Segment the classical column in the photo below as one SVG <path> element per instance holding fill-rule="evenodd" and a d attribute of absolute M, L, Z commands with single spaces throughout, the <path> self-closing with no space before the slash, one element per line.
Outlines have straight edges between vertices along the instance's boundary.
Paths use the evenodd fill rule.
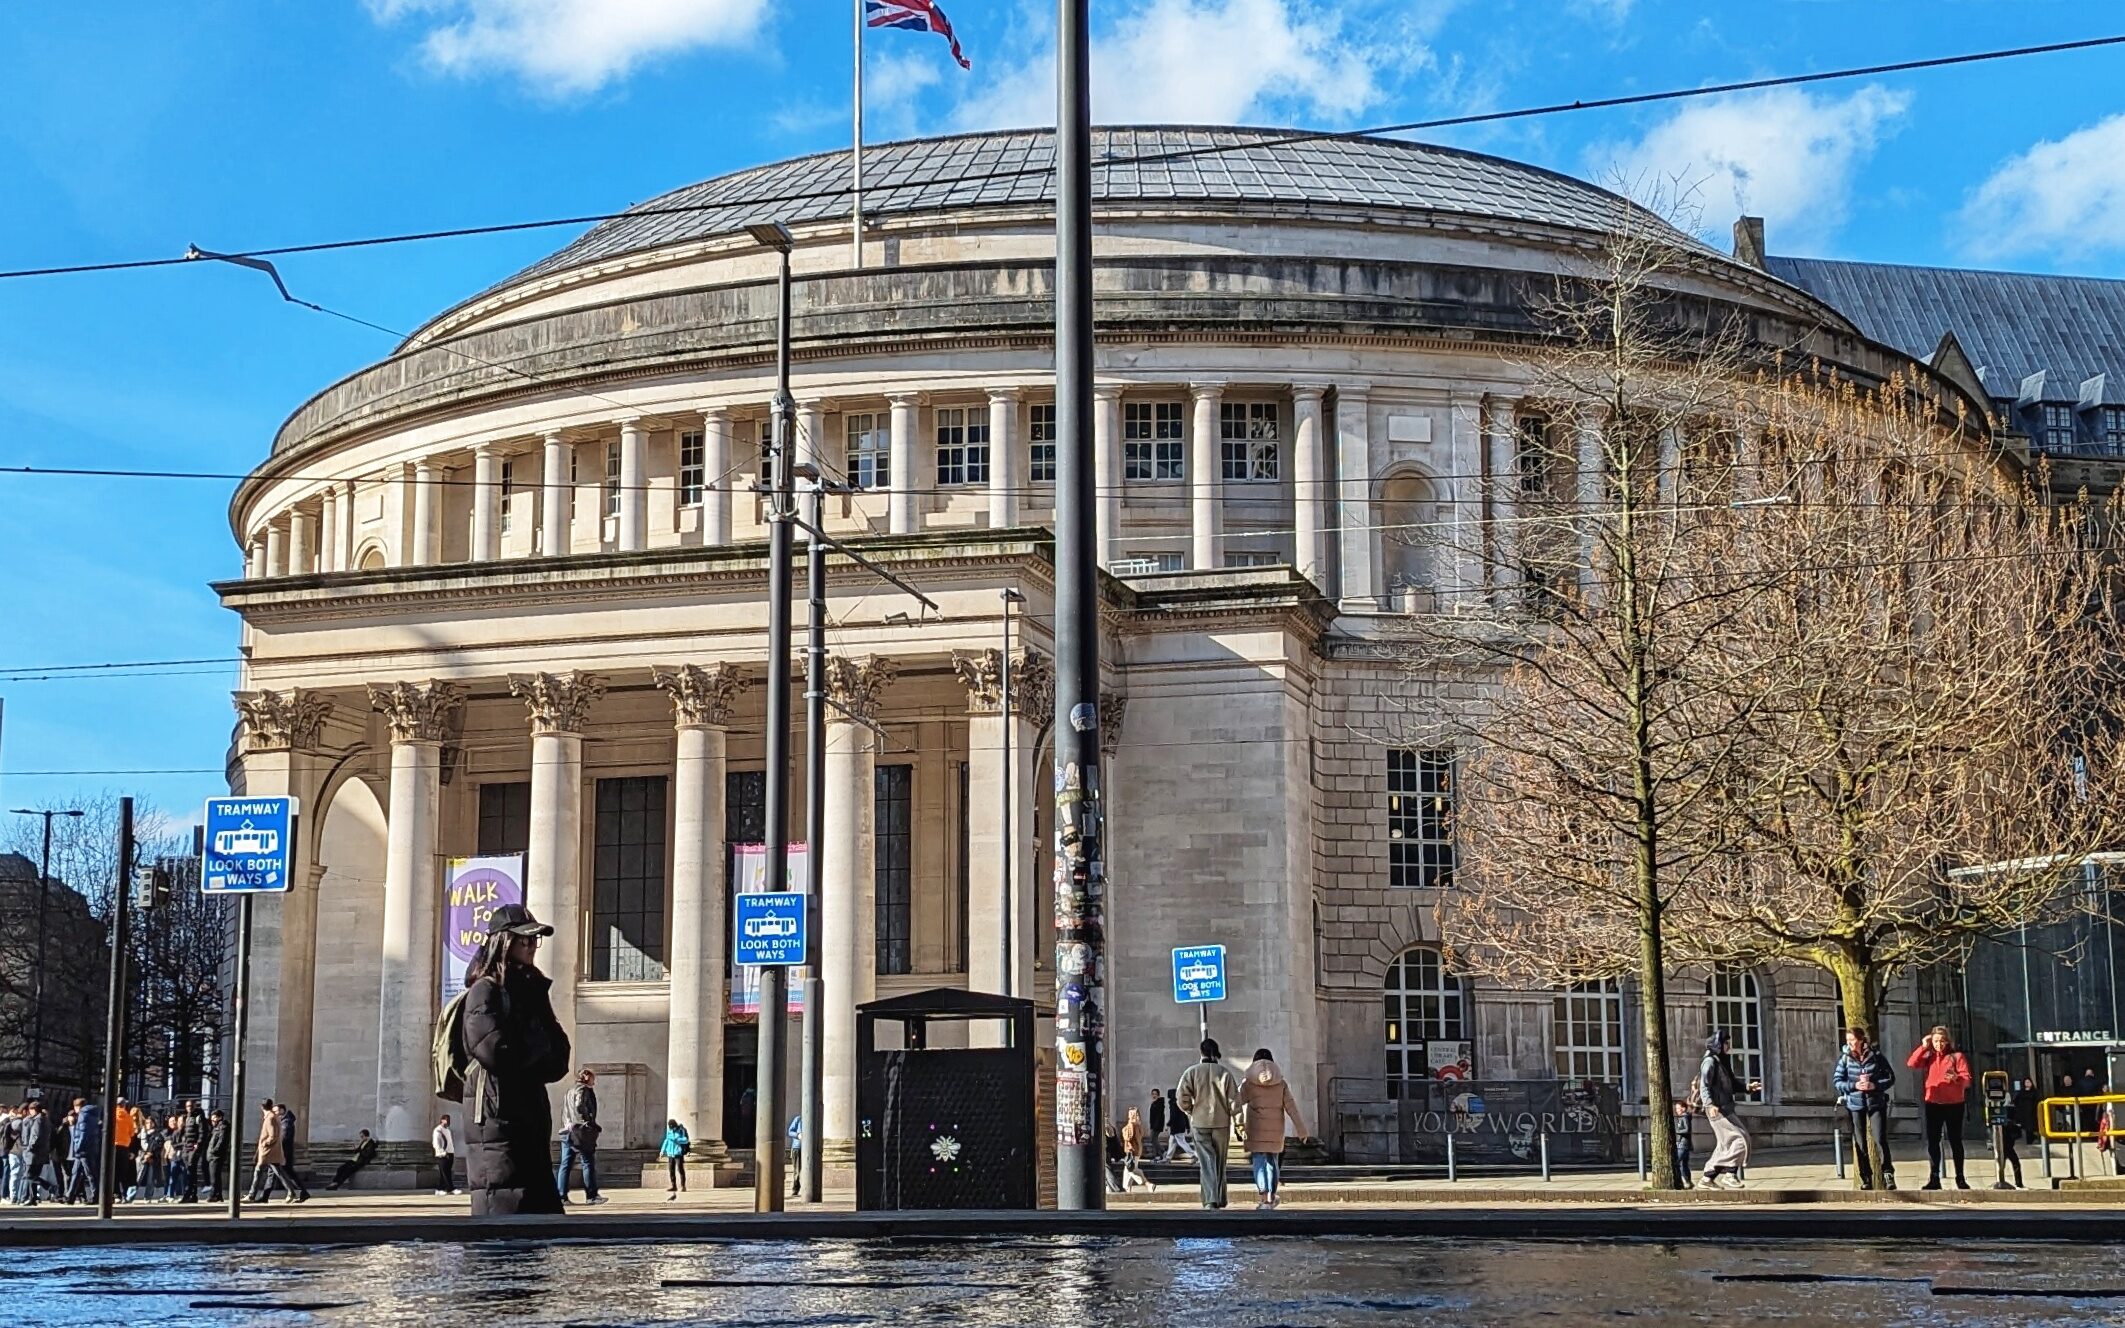
<path fill-rule="evenodd" d="M 897 394 L 889 397 L 890 414 L 889 462 L 891 474 L 891 489 L 889 503 L 889 531 L 894 534 L 913 534 L 918 529 L 917 490 L 921 481 L 920 467 L 917 462 L 917 434 L 921 398 L 919 394 Z"/>
<path fill-rule="evenodd" d="M 432 565 L 439 560 L 436 539 L 437 474 L 435 464 L 426 458 L 416 462 L 414 471 L 413 532 L 411 547 L 411 564 L 418 566 Z"/>
<path fill-rule="evenodd" d="M 1016 525 L 1018 521 L 1021 474 L 1016 424 L 1020 391 L 1015 388 L 1001 388 L 988 391 L 989 411 L 990 462 L 989 527 L 999 529 Z"/>
<path fill-rule="evenodd" d="M 384 715 L 392 739 L 381 955 L 377 1078 L 379 1137 L 388 1142 L 425 1140 L 433 1124 L 432 1035 L 438 995 L 437 937 L 440 909 L 438 842 L 441 748 L 464 701 L 463 691 L 450 682 L 370 684 L 370 706 Z"/>
<path fill-rule="evenodd" d="M 1501 601 L 1508 598 L 1519 581 L 1518 503 L 1520 488 L 1517 427 L 1517 401 L 1493 396 L 1488 402 L 1488 426 L 1490 505 L 1492 536 L 1490 544 L 1491 582 Z"/>
<path fill-rule="evenodd" d="M 810 463 L 831 477 L 842 473 L 846 458 L 835 461 L 830 468 L 822 463 L 822 458 L 828 455 L 824 437 L 824 406 L 816 400 L 796 403 L 794 414 L 795 439 L 793 443 L 793 451 L 798 463 Z"/>
<path fill-rule="evenodd" d="M 1012 655 L 1012 716 L 1007 726 L 1002 716 L 1001 650 L 954 652 L 953 666 L 968 689 L 968 801 L 967 816 L 968 942 L 968 988 L 975 991 L 1029 997 L 1032 989 L 1038 920 L 1035 914 L 1037 845 L 1034 828 L 1034 752 L 1039 724 L 1053 707 L 1053 669 L 1047 658 L 1019 648 Z M 1007 814 L 1002 803 L 1006 746 L 1009 750 L 1012 800 Z M 1011 863 L 1009 899 L 1004 892 L 1005 860 Z M 979 1045 L 998 1045 L 993 1036 L 983 1040 L 976 1029 Z"/>
<path fill-rule="evenodd" d="M 305 509 L 298 508 L 291 511 L 289 517 L 289 559 L 291 574 L 302 575 L 314 573 L 317 569 L 317 517 Z"/>
<path fill-rule="evenodd" d="M 725 408 L 712 408 L 702 412 L 703 462 L 703 491 L 701 501 L 701 528 L 703 545 L 720 546 L 729 544 L 732 516 L 732 447 L 730 414 Z"/>
<path fill-rule="evenodd" d="M 1293 385 L 1293 469 L 1295 545 L 1294 554 L 1297 573 L 1325 592 L 1329 590 L 1327 580 L 1329 523 L 1326 516 L 1330 506 L 1322 444 L 1322 411 L 1324 387 L 1305 383 Z"/>
<path fill-rule="evenodd" d="M 573 1038 L 575 1026 L 575 991 L 579 976 L 581 940 L 585 924 L 581 884 L 582 828 L 582 731 L 588 707 L 606 691 L 603 679 L 580 671 L 509 676 L 510 692 L 526 702 L 532 735 L 529 832 L 526 861 L 526 903 L 536 918 L 556 929 L 542 956 L 541 965 L 551 982 L 554 1013 Z"/>
<path fill-rule="evenodd" d="M 1375 612 L 1381 601 L 1373 564 L 1373 520 L 1370 496 L 1372 465 L 1369 435 L 1369 384 L 1339 384 L 1336 409 L 1338 475 L 1336 524 L 1340 530 L 1339 553 L 1340 601 L 1346 610 Z"/>
<path fill-rule="evenodd" d="M 618 533 L 618 548 L 622 551 L 636 551 L 646 547 L 647 521 L 646 436 L 640 417 L 627 417 L 620 420 L 620 447 Z"/>
<path fill-rule="evenodd" d="M 256 536 L 250 540 L 245 549 L 246 564 L 246 576 L 251 579 L 258 579 L 266 576 L 267 558 L 266 539 L 262 536 Z"/>
<path fill-rule="evenodd" d="M 863 722 L 876 714 L 881 693 L 897 671 L 893 661 L 875 656 L 859 660 L 830 655 L 825 664 L 829 700 L 822 807 L 821 975 L 824 983 L 822 1158 L 832 1164 L 853 1158 L 855 1111 L 855 1007 L 875 997 L 875 864 L 874 851 L 875 763 L 873 735 Z"/>
<path fill-rule="evenodd" d="M 469 560 L 476 562 L 496 560 L 499 553 L 499 456 L 491 442 L 483 442 L 475 446 L 470 547 Z"/>
<path fill-rule="evenodd" d="M 565 554 L 570 549 L 569 526 L 570 491 L 568 483 L 568 457 L 566 444 L 560 432 L 548 432 L 543 437 L 540 500 L 540 553 L 549 556 Z"/>
<path fill-rule="evenodd" d="M 673 700 L 676 728 L 676 753 L 673 778 L 674 830 L 669 977 L 670 1008 L 667 1060 L 668 1114 L 687 1128 L 695 1155 L 718 1161 L 728 1156 L 723 1137 L 723 1074 L 728 934 L 723 891 L 727 723 L 733 699 L 746 686 L 743 676 L 729 664 L 652 667 L 653 681 Z"/>
<path fill-rule="evenodd" d="M 1198 571 L 1213 570 L 1221 566 L 1221 502 L 1220 407 L 1224 386 L 1220 383 L 1192 384 L 1193 416 L 1189 443 L 1188 474 L 1191 522 L 1191 568 Z"/>
<path fill-rule="evenodd" d="M 354 563 L 355 534 L 358 523 L 356 513 L 357 486 L 354 480 L 346 480 L 340 487 L 341 494 L 340 509 L 341 518 L 335 555 L 335 570 L 344 571 L 358 570 Z"/>
<path fill-rule="evenodd" d="M 319 542 L 316 557 L 316 570 L 322 574 L 341 570 L 337 558 L 343 519 L 339 488 L 337 484 L 326 485 L 322 496 L 320 508 Z"/>
<path fill-rule="evenodd" d="M 1485 597 L 1481 472 L 1483 467 L 1483 402 L 1480 394 L 1456 391 L 1449 396 L 1449 441 L 1446 466 L 1451 507 L 1451 544 L 1439 606 L 1442 611 L 1469 611 L 1479 607 Z"/>
<path fill-rule="evenodd" d="M 265 548 L 266 575 L 275 577 L 287 575 L 289 570 L 287 526 L 281 522 L 270 522 L 265 531 Z"/>
<path fill-rule="evenodd" d="M 1119 535 L 1122 492 L 1121 437 L 1121 385 L 1095 385 L 1093 418 L 1094 448 L 1096 555 L 1101 568 L 1109 567 L 1117 556 L 1116 541 Z"/>
<path fill-rule="evenodd" d="M 260 796 L 295 795 L 303 814 L 291 862 L 291 889 L 281 896 L 260 901 L 255 913 L 250 995 L 253 1003 L 247 1051 L 252 1095 L 290 1100 L 299 1116 L 307 1119 L 315 1000 L 317 888 L 318 867 L 313 849 L 325 809 L 317 798 L 333 759 L 322 750 L 323 731 L 334 706 L 319 693 L 299 688 L 283 691 L 234 692 L 240 769 L 236 793 Z"/>

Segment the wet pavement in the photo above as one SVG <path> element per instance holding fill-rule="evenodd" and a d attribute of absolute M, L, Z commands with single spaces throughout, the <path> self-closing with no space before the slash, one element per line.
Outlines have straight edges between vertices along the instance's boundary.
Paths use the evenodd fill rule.
<path fill-rule="evenodd" d="M 1539 1242 L 1340 1238 L 1196 1239 L 1054 1237 L 968 1241 L 910 1240 L 780 1242 L 391 1244 L 314 1247 L 0 1249 L 0 1298 L 11 1322 L 42 1325 L 338 1324 L 621 1325 L 701 1324 L 785 1328 L 837 1325 L 1197 1325 L 1231 1328 L 1380 1326 L 1426 1320 L 1459 1325 L 1746 1322 L 1798 1325 L 2063 1325 L 2125 1322 L 2125 1245 L 2056 1247 L 2004 1242 L 1733 1243 Z"/>

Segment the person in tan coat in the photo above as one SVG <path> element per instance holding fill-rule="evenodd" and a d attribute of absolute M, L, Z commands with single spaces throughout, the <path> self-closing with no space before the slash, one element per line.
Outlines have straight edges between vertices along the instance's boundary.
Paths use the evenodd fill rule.
<path fill-rule="evenodd" d="M 262 1103 L 258 1142 L 256 1146 L 254 1175 L 250 1198 L 251 1202 L 263 1202 L 276 1182 L 286 1190 L 288 1202 L 300 1202 L 308 1196 L 287 1169 L 287 1157 L 281 1124 L 273 1102 L 269 1099 Z"/>
<path fill-rule="evenodd" d="M 1267 1048 L 1258 1049 L 1241 1082 L 1240 1096 L 1246 1152 L 1251 1156 L 1253 1178 L 1258 1194 L 1258 1210 L 1277 1206 L 1281 1157 L 1286 1141 L 1285 1125 L 1287 1118 L 1296 1137 L 1305 1138 L 1308 1133 L 1286 1079 Z"/>

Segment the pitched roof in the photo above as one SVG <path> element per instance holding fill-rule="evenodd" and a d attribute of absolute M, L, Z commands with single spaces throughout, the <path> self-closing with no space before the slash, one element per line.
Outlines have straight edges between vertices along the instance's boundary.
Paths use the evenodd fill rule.
<path fill-rule="evenodd" d="M 1293 130 L 1189 127 L 1111 127 L 1092 130 L 1094 199 L 1113 201 L 1207 201 L 1343 204 L 1522 221 L 1591 230 L 1611 229 L 1624 199 L 1561 173 L 1468 151 L 1396 139 L 1358 137 L 1308 138 Z M 795 223 L 848 216 L 849 153 L 839 150 L 747 169 L 668 192 L 606 222 L 502 285 L 616 257 L 737 231 L 749 223 L 773 220 Z M 865 215 L 1051 202 L 1054 183 L 1053 131 L 1043 129 L 982 133 L 866 145 L 863 158 Z M 1677 242 L 1697 244 L 1677 231 Z"/>
<path fill-rule="evenodd" d="M 2084 381 L 2101 375 L 2106 378 L 2097 400 L 2107 404 L 2125 404 L 2125 281 L 2104 279 L 1769 256 L 1765 261 L 1771 274 L 1820 298 L 1848 316 L 1868 337 L 1919 358 L 1930 357 L 1949 333 L 1982 376 L 1989 396 L 2011 402 L 2022 396 L 2024 381 L 2038 371 L 2046 376 L 2037 400 L 2080 401 Z"/>

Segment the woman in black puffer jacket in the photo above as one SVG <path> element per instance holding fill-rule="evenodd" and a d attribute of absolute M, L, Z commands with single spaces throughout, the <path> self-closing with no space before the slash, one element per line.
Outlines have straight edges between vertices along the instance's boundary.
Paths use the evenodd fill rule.
<path fill-rule="evenodd" d="M 549 1153 L 553 1127 L 546 1086 L 566 1076 L 571 1046 L 551 1007 L 550 980 L 535 967 L 538 940 L 554 933 L 520 905 L 506 905 L 494 912 L 486 945 L 469 969 L 462 1030 L 469 1066 L 466 1078 L 467 1128 L 467 1169 L 473 1217 L 563 1212 Z"/>

